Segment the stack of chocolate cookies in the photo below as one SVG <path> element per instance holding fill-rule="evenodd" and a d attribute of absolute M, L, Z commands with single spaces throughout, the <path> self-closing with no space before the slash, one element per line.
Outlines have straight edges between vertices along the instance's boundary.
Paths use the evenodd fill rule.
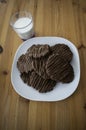
<path fill-rule="evenodd" d="M 28 49 L 25 54 L 22 54 L 19 58 L 17 62 L 17 65 L 18 69 L 20 72 L 21 79 L 22 79 L 24 83 L 29 84 L 27 85 L 31 86 L 37 90 L 42 93 L 45 92 L 52 91 L 55 86 L 57 82 L 68 83 L 72 82 L 72 81 L 74 77 L 74 73 L 73 68 L 70 63 L 72 59 L 73 55 L 73 54 L 68 46 L 64 44 L 55 44 L 54 46 L 50 46 L 46 44 L 45 45 L 41 45 L 39 44 L 37 45 L 33 45 L 29 48 Z"/>

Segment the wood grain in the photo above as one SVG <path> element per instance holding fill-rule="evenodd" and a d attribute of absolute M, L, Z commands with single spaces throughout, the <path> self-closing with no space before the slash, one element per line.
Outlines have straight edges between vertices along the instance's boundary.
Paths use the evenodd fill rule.
<path fill-rule="evenodd" d="M 86 0 L 32 0 L 6 0 L 6 2 L 1 2 L 0 0 L 0 44 L 3 48 L 3 53 L 0 54 L 0 130 L 85 130 L 86 128 Z M 10 19 L 11 15 L 15 12 L 19 11 L 21 10 L 25 10 L 30 11 L 32 15 L 34 20 L 34 24 L 35 32 L 36 36 L 60 36 L 68 39 L 74 43 L 79 50 L 81 69 L 81 75 L 80 82 L 76 91 L 74 94 L 65 100 L 57 102 L 42 102 L 30 101 L 23 98 L 18 95 L 14 90 L 11 83 L 11 68 L 13 60 L 14 55 L 18 47 L 22 42 L 22 41 L 13 30 L 10 26 Z"/>

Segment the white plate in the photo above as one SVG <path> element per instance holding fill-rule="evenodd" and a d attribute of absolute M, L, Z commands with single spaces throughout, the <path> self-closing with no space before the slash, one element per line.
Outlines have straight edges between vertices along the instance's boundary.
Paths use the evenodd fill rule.
<path fill-rule="evenodd" d="M 18 94 L 27 99 L 39 101 L 57 101 L 62 100 L 68 97 L 73 94 L 77 87 L 80 79 L 80 64 L 78 52 L 76 48 L 73 43 L 72 43 L 66 39 L 59 37 L 36 37 L 38 38 L 33 38 L 26 41 L 21 44 L 16 53 L 13 61 L 11 75 L 11 80 L 13 87 Z M 20 74 L 18 70 L 16 65 L 17 63 L 17 61 L 20 56 L 21 55 L 25 53 L 28 48 L 34 44 L 48 44 L 52 46 L 52 45 L 57 44 L 59 43 L 63 43 L 69 46 L 71 50 L 73 53 L 73 58 L 71 63 L 73 67 L 74 71 L 74 75 L 75 75 L 74 79 L 71 83 L 61 84 L 63 83 L 58 83 L 54 89 L 54 90 L 51 91 L 46 93 L 39 93 L 38 91 L 31 87 L 26 84 L 24 84 L 20 77 Z"/>

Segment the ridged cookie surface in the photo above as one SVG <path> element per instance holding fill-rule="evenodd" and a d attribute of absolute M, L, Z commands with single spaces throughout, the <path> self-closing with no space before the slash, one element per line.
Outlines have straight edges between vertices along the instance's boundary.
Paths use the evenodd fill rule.
<path fill-rule="evenodd" d="M 31 86 L 37 90 L 42 93 L 45 92 L 47 92 L 53 90 L 54 86 L 55 88 L 56 82 L 50 79 L 44 79 L 36 73 L 34 72 L 32 72 L 30 78 L 30 82 Z"/>
<path fill-rule="evenodd" d="M 27 74 L 29 70 L 30 71 L 33 70 L 32 63 L 32 58 L 28 57 L 27 59 L 27 56 L 23 54 L 23 55 L 20 56 L 17 62 L 17 66 L 18 68 L 21 73 L 26 72 Z"/>
<path fill-rule="evenodd" d="M 33 61 L 33 68 L 35 72 L 45 79 L 49 79 L 50 77 L 47 75 L 46 70 L 46 64 L 48 57 L 49 56 L 45 56 L 45 57 L 38 58 L 34 58 Z"/>
<path fill-rule="evenodd" d="M 74 77 L 74 72 L 73 67 L 69 64 L 68 71 L 67 69 L 68 72 L 66 76 L 65 73 L 67 72 L 64 73 L 64 77 L 63 77 L 59 80 L 63 83 L 69 83 L 73 81 Z"/>
<path fill-rule="evenodd" d="M 24 83 L 28 83 L 26 84 L 30 85 L 30 77 L 32 72 L 29 71 L 28 73 L 23 72 L 23 74 L 22 72 L 20 76 Z"/>
<path fill-rule="evenodd" d="M 56 54 L 52 54 L 54 55 L 51 55 L 48 59 L 46 66 L 46 70 L 47 74 L 51 77 L 50 78 L 56 81 L 60 81 L 66 77 L 69 73 L 71 71 L 70 68 L 71 68 L 69 63 L 64 60 L 59 56 L 61 55 Z"/>
<path fill-rule="evenodd" d="M 53 54 L 58 54 L 65 60 L 69 62 L 72 60 L 73 54 L 68 46 L 64 44 L 57 44 L 53 46 L 52 45 L 51 50 Z"/>
<path fill-rule="evenodd" d="M 45 44 L 46 45 L 42 45 L 38 44 L 39 45 L 32 45 L 27 51 L 27 52 L 30 57 L 39 58 L 46 55 L 50 52 L 50 48 L 49 45 Z"/>

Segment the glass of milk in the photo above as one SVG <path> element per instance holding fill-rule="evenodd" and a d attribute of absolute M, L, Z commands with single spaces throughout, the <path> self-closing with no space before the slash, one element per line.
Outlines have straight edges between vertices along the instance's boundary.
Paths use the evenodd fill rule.
<path fill-rule="evenodd" d="M 14 14 L 13 15 L 11 18 L 10 24 L 18 35 L 19 35 L 21 39 L 26 40 L 34 36 L 34 35 L 33 20 L 31 14 L 29 12 L 25 11 L 22 11 L 18 12 Z"/>

